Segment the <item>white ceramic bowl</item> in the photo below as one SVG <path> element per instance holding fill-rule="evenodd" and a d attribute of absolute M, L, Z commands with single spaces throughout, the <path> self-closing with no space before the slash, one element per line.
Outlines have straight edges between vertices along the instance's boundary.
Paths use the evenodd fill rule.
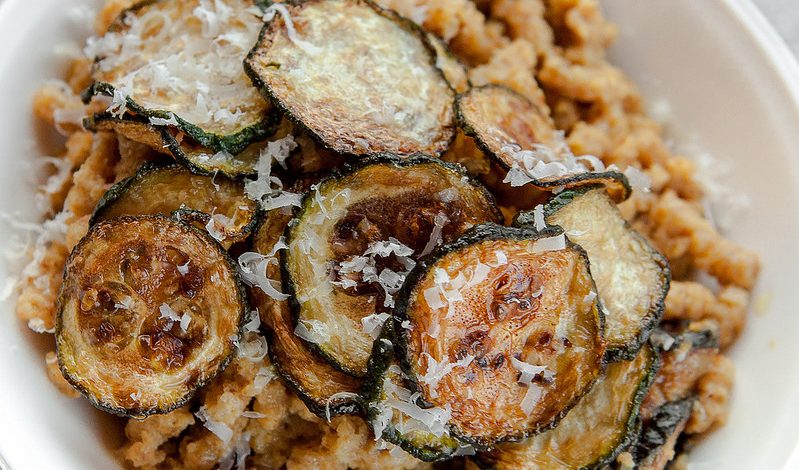
<path fill-rule="evenodd" d="M 688 135 L 732 169 L 725 183 L 750 197 L 751 210 L 736 222 L 730 237 L 762 253 L 764 267 L 758 291 L 772 299 L 765 313 L 750 316 L 750 325 L 731 352 L 739 371 L 729 424 L 714 434 L 691 455 L 693 468 L 758 469 L 799 468 L 799 364 L 799 316 L 796 312 L 797 249 L 799 193 L 799 66 L 759 13 L 747 1 L 645 0 L 602 0 L 609 16 L 620 25 L 621 35 L 612 53 L 614 59 L 640 86 L 648 100 L 668 99 L 682 136 Z M 108 450 L 118 444 L 119 434 L 109 431 L 109 418 L 91 408 L 86 401 L 66 399 L 50 385 L 43 368 L 43 353 L 51 346 L 49 338 L 40 338 L 15 319 L 12 299 L 0 305 L 0 453 L 12 469 L 76 469 L 117 467 Z M 21 213 L 35 220 L 34 187 L 28 178 L 31 160 L 50 151 L 35 142 L 42 135 L 30 113 L 31 96 L 44 80 L 62 75 L 64 62 L 53 50 L 58 43 L 80 42 L 87 33 L 88 20 L 77 6 L 95 4 L 97 0 L 1 0 L 0 10 L 0 212 Z M 0 238 L 5 244 L 11 235 L 5 225 L 0 225 Z"/>

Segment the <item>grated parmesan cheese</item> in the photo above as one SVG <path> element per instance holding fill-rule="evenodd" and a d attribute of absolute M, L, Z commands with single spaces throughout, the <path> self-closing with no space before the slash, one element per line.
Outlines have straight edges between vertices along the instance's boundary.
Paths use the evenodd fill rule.
<path fill-rule="evenodd" d="M 450 363 L 446 357 L 440 362 L 436 361 L 429 353 L 423 351 L 422 355 L 427 357 L 427 368 L 425 373 L 419 377 L 421 381 L 430 387 L 430 396 L 435 399 L 438 395 L 436 388 L 438 382 L 457 367 L 466 367 L 474 360 L 474 356 L 469 355 L 454 363 Z"/>
<path fill-rule="evenodd" d="M 331 338 L 329 330 L 326 324 L 318 320 L 308 319 L 299 319 L 294 331 L 295 335 L 310 343 L 319 344 L 328 342 Z"/>
<path fill-rule="evenodd" d="M 377 339 L 381 333 L 383 325 L 391 316 L 387 313 L 374 313 L 361 319 L 362 329 L 365 333 L 370 335 L 373 339 Z"/>
<path fill-rule="evenodd" d="M 560 234 L 555 236 L 542 238 L 535 240 L 530 251 L 533 253 L 541 253 L 551 251 L 558 251 L 566 248 L 565 233 Z"/>
<path fill-rule="evenodd" d="M 203 404 L 195 414 L 195 416 L 203 422 L 204 427 L 226 444 L 230 441 L 234 433 L 232 429 L 224 423 L 213 420 L 209 414 L 206 407 Z"/>
<path fill-rule="evenodd" d="M 433 251 L 433 249 L 443 241 L 442 236 L 442 232 L 443 228 L 449 221 L 448 217 L 442 211 L 434 216 L 434 226 L 431 232 L 429 240 L 419 255 L 421 257 L 425 256 Z"/>
<path fill-rule="evenodd" d="M 544 208 L 542 204 L 537 204 L 533 211 L 534 223 L 534 227 L 536 231 L 540 231 L 544 230 L 547 226 L 544 215 Z"/>
<path fill-rule="evenodd" d="M 518 382 L 527 386 L 527 390 L 520 404 L 521 409 L 528 415 L 531 413 L 543 394 L 543 390 L 541 386 L 533 383 L 534 377 L 541 375 L 546 381 L 550 382 L 555 379 L 555 373 L 548 370 L 546 366 L 533 365 L 520 360 L 511 356 L 512 365 L 520 372 L 520 376 Z"/>

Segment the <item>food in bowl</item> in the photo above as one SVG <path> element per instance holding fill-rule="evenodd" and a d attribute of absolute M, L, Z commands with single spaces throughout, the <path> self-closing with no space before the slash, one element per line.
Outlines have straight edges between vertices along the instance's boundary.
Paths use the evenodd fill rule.
<path fill-rule="evenodd" d="M 164 0 L 139 4 L 109 1 L 98 15 L 98 32 L 62 83 L 46 85 L 36 96 L 34 113 L 66 135 L 65 177 L 46 186 L 54 215 L 20 286 L 17 315 L 38 331 L 54 333 L 55 352 L 47 355 L 47 369 L 57 387 L 127 419 L 120 461 L 132 468 L 288 467 L 417 468 L 436 461 L 493 468 L 569 468 L 606 466 L 660 468 L 725 419 L 733 366 L 722 352 L 740 333 L 759 267 L 757 255 L 723 238 L 701 211 L 703 190 L 690 159 L 671 154 L 631 82 L 604 58 L 615 31 L 591 1 L 412 1 L 314 0 L 296 3 L 255 4 L 245 1 Z M 704 274 L 715 279 L 718 287 L 698 282 Z"/>

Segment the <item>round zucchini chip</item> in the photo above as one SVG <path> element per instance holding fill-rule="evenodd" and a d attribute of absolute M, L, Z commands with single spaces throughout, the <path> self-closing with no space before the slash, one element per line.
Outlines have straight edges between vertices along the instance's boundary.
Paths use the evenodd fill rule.
<path fill-rule="evenodd" d="M 455 436 L 484 450 L 498 442 L 517 440 L 552 428 L 590 388 L 603 369 L 604 342 L 602 336 L 602 318 L 584 250 L 566 240 L 561 231 L 536 232 L 487 224 L 475 229 L 421 262 L 409 275 L 397 301 L 394 320 L 405 327 L 398 328 L 398 350 L 404 371 L 414 382 L 423 399 L 435 407 L 451 410 L 449 425 Z"/>
<path fill-rule="evenodd" d="M 121 14 L 104 36 L 90 43 L 89 50 L 96 56 L 93 71 L 94 82 L 87 96 L 99 94 L 113 97 L 108 111 L 120 117 L 129 112 L 148 118 L 150 123 L 180 129 L 206 148 L 237 154 L 252 142 L 266 138 L 272 129 L 269 103 L 261 97 L 244 73 L 242 62 L 257 38 L 262 25 L 258 10 L 250 0 L 229 0 L 224 4 L 194 0 L 162 0 L 143 2 Z"/>
<path fill-rule="evenodd" d="M 74 249 L 66 264 L 63 284 L 59 293 L 56 329 L 56 342 L 59 364 L 64 377 L 97 407 L 118 415 L 138 417 L 167 412 L 183 405 L 202 387 L 224 369 L 235 351 L 235 345 L 247 307 L 243 289 L 238 282 L 234 265 L 224 250 L 213 240 L 202 232 L 163 216 L 123 217 L 96 224 Z"/>
<path fill-rule="evenodd" d="M 274 17 L 264 28 L 258 42 L 245 61 L 245 67 L 254 84 L 282 110 L 330 149 L 346 154 L 369 155 L 388 153 L 407 155 L 418 153 L 437 155 L 445 151 L 454 135 L 453 91 L 436 65 L 435 53 L 418 26 L 389 10 L 385 10 L 366 0 L 310 0 L 294 4 L 273 4 L 269 10 Z"/>
<path fill-rule="evenodd" d="M 458 93 L 462 93 L 468 90 L 471 86 L 466 68 L 456 56 L 451 52 L 446 44 L 437 35 L 427 32 L 426 36 L 436 53 L 436 66 L 443 74 L 445 78 L 454 91 Z"/>
<path fill-rule="evenodd" d="M 605 311 L 608 360 L 632 360 L 660 321 L 670 284 L 670 272 L 668 261 L 625 221 L 603 186 L 594 185 L 562 192 L 543 207 L 544 223 L 559 226 L 565 230 L 569 239 L 586 249 L 591 265 L 591 273 L 597 285 L 599 296 Z M 519 214 L 516 223 L 535 226 L 534 211 Z"/>
<path fill-rule="evenodd" d="M 528 183 L 540 188 L 550 190 L 576 187 L 594 183 L 603 183 L 616 202 L 624 201 L 632 191 L 625 175 L 617 171 L 606 171 L 603 164 L 594 157 L 575 157 L 570 151 L 547 114 L 517 92 L 500 85 L 487 85 L 473 88 L 457 97 L 455 108 L 458 121 L 465 134 L 473 138 L 480 149 L 508 172 L 504 181 L 514 186 L 520 186 Z"/>
<path fill-rule="evenodd" d="M 293 223 L 287 230 L 288 250 L 283 251 L 283 281 L 297 319 L 298 333 L 341 370 L 356 376 L 364 376 L 373 341 L 393 304 L 393 297 L 417 259 L 433 251 L 438 244 L 452 240 L 474 225 L 488 221 L 501 221 L 501 216 L 490 195 L 482 186 L 466 177 L 460 168 L 428 157 L 401 158 L 385 156 L 363 160 L 324 180 L 306 194 Z"/>
<path fill-rule="evenodd" d="M 658 354 L 648 345 L 633 360 L 611 364 L 593 387 L 554 429 L 516 443 L 504 443 L 497 446 L 494 450 L 480 454 L 477 459 L 484 467 L 498 470 L 526 468 L 547 469 L 600 469 L 613 462 L 617 456 L 637 439 L 641 426 L 639 415 L 641 403 L 651 385 L 659 365 Z"/>
<path fill-rule="evenodd" d="M 103 196 L 95 209 L 89 225 L 124 215 L 169 215 L 174 214 L 183 220 L 193 222 L 206 229 L 214 238 L 227 247 L 248 237 L 256 225 L 258 209 L 257 203 L 246 196 L 243 184 L 223 177 L 214 178 L 194 174 L 179 164 L 166 165 L 149 163 L 142 166 L 136 174 L 112 186 Z"/>
<path fill-rule="evenodd" d="M 270 358 L 282 378 L 304 402 L 310 411 L 318 416 L 326 418 L 339 415 L 356 413 L 359 409 L 357 397 L 361 385 L 361 381 L 332 367 L 328 362 L 294 333 L 294 321 L 288 301 L 276 299 L 257 287 L 251 287 L 250 292 L 253 305 L 260 313 L 262 321 L 269 327 L 268 337 Z M 279 247 L 284 230 L 292 218 L 292 214 L 276 209 L 266 213 L 253 238 L 252 251 L 265 255 L 274 252 L 275 247 Z M 279 283 L 281 279 L 280 265 L 275 262 L 266 264 L 265 273 L 266 277 Z"/>
<path fill-rule="evenodd" d="M 428 407 L 419 401 L 406 384 L 407 379 L 394 356 L 390 333 L 392 326 L 388 323 L 380 338 L 375 342 L 369 364 L 369 373 L 363 392 L 368 423 L 373 430 L 376 440 L 380 439 L 398 446 L 418 459 L 429 462 L 442 460 L 461 455 L 474 455 L 474 449 L 469 445 L 460 441 L 452 436 L 446 426 L 446 410 Z"/>

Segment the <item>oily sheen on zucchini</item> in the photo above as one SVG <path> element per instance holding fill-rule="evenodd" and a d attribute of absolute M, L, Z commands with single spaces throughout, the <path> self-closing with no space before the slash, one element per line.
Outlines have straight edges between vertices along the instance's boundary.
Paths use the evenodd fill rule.
<path fill-rule="evenodd" d="M 450 428 L 455 436 L 484 449 L 502 441 L 517 440 L 552 428 L 590 388 L 603 369 L 602 321 L 585 253 L 554 230 L 544 233 L 487 224 L 478 227 L 421 262 L 410 274 L 398 297 L 395 321 L 407 325 L 398 329 L 399 353 L 403 368 L 424 400 L 437 407 L 451 410 Z"/>
<path fill-rule="evenodd" d="M 361 155 L 385 153 L 406 154 L 423 153 L 437 155 L 445 151 L 454 134 L 453 91 L 436 65 L 435 53 L 419 27 L 389 10 L 385 10 L 366 0 L 309 0 L 290 4 L 272 4 L 274 18 L 264 28 L 258 42 L 245 61 L 246 70 L 257 87 L 283 111 L 328 147 L 340 153 Z"/>
<path fill-rule="evenodd" d="M 111 221 L 97 223 L 75 248 L 67 261 L 63 284 L 59 293 L 56 332 L 58 362 L 64 377 L 96 406 L 111 413 L 136 417 L 168 412 L 186 403 L 196 392 L 224 369 L 235 350 L 234 343 L 247 307 L 244 292 L 238 282 L 232 261 L 216 242 L 202 232 L 163 216 L 122 216 Z"/>
<path fill-rule="evenodd" d="M 640 406 L 653 380 L 659 364 L 657 353 L 650 347 L 646 345 L 634 359 L 609 365 L 605 373 L 593 387 L 555 428 L 517 443 L 503 443 L 492 451 L 480 454 L 477 459 L 484 467 L 499 470 L 529 468 L 544 470 L 577 469 L 600 469 L 609 464 L 636 439 L 641 425 L 639 417 Z"/>
<path fill-rule="evenodd" d="M 221 151 L 237 154 L 254 141 L 266 138 L 272 129 L 269 105 L 252 85 L 244 72 L 242 61 L 257 39 L 262 23 L 259 10 L 251 0 L 228 0 L 223 4 L 198 0 L 159 0 L 142 2 L 122 14 L 103 37 L 89 44 L 88 51 L 96 56 L 92 75 L 94 82 L 88 94 L 103 94 L 113 98 L 108 110 L 118 116 L 132 113 L 148 119 L 151 124 L 174 127 L 187 134 L 199 144 L 216 152 Z"/>
<path fill-rule="evenodd" d="M 604 183 L 616 201 L 622 201 L 629 197 L 631 189 L 626 177 L 620 172 L 594 168 L 595 162 L 583 161 L 573 156 L 557 133 L 549 116 L 526 98 L 514 91 L 501 85 L 488 85 L 473 88 L 457 97 L 455 109 L 459 125 L 467 135 L 473 138 L 479 148 L 505 170 L 509 172 L 509 182 L 515 187 L 527 182 L 542 189 L 571 188 L 593 183 Z"/>
<path fill-rule="evenodd" d="M 591 264 L 591 272 L 597 285 L 599 296 L 605 310 L 609 360 L 631 359 L 646 341 L 662 317 L 665 299 L 670 283 L 670 271 L 667 260 L 624 220 L 603 186 L 594 185 L 561 192 L 545 206 L 543 210 L 546 224 L 560 226 L 567 232 L 567 236 L 586 250 Z M 533 212 L 520 214 L 516 223 L 534 225 Z"/>
<path fill-rule="evenodd" d="M 281 377 L 304 402 L 310 411 L 321 417 L 330 417 L 342 414 L 354 413 L 359 409 L 355 397 L 360 388 L 361 381 L 332 367 L 328 362 L 294 333 L 295 327 L 288 301 L 275 299 L 256 287 L 251 287 L 250 292 L 253 305 L 260 313 L 262 320 L 269 329 L 268 338 L 270 358 Z M 254 235 L 252 242 L 252 251 L 266 255 L 272 252 L 281 239 L 285 228 L 292 217 L 291 213 L 276 209 L 266 213 Z M 280 283 L 281 275 L 279 266 L 276 262 L 267 264 L 265 273 L 268 278 Z"/>
<path fill-rule="evenodd" d="M 446 426 L 446 410 L 433 408 L 423 404 L 407 385 L 407 379 L 394 355 L 391 331 L 393 327 L 389 322 L 384 330 L 384 334 L 375 342 L 369 363 L 367 380 L 364 385 L 362 394 L 365 402 L 366 418 L 375 435 L 375 439 L 382 439 L 398 446 L 418 459 L 429 462 L 443 460 L 454 456 L 474 453 L 473 449 L 452 436 Z"/>
<path fill-rule="evenodd" d="M 468 179 L 459 168 L 428 157 L 399 158 L 382 157 L 366 160 L 348 167 L 323 181 L 306 193 L 295 219 L 286 232 L 289 248 L 283 252 L 284 287 L 290 298 L 298 323 L 310 332 L 307 338 L 330 362 L 344 371 L 357 376 L 365 375 L 375 329 L 379 333 L 379 325 L 369 328 L 376 321 L 384 322 L 403 277 L 420 256 L 426 255 L 440 243 L 450 241 L 474 225 L 487 221 L 500 221 L 501 217 L 489 193 L 478 183 Z"/>
<path fill-rule="evenodd" d="M 183 166 L 176 164 L 169 165 L 148 163 L 142 166 L 136 174 L 112 186 L 103 196 L 95 209 L 90 222 L 92 224 L 124 215 L 174 215 L 187 222 L 193 222 L 204 228 L 225 246 L 244 239 L 252 232 L 257 221 L 258 205 L 245 195 L 243 184 L 223 177 L 215 178 L 193 174 Z"/>

